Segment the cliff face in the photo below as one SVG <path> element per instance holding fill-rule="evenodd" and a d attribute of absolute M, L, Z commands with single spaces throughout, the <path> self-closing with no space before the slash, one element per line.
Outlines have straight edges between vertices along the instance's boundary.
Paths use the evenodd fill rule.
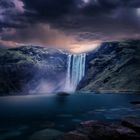
<path fill-rule="evenodd" d="M 3 95 L 12 94 L 17 92 L 19 93 L 24 92 L 24 94 L 29 94 L 29 92 L 43 92 L 43 88 L 48 86 L 48 89 L 44 89 L 46 92 L 56 90 L 61 88 L 61 85 L 65 76 L 66 72 L 66 59 L 67 59 L 66 55 L 63 51 L 55 49 L 48 49 L 36 46 L 25 46 L 21 47 L 12 49 L 5 49 L 1 48 L 0 53 L 0 95 L 5 94 Z"/>
<path fill-rule="evenodd" d="M 23 46 L 18 48 L 8 49 L 0 48 L 0 95 L 6 95 L 18 93 L 25 94 L 33 93 L 33 94 L 41 92 L 51 92 L 63 90 L 65 84 L 67 65 L 67 53 L 64 51 L 56 49 L 49 49 L 36 46 Z M 78 85 L 77 90 L 84 91 L 110 90 L 117 91 L 140 91 L 140 40 L 133 40 L 133 41 L 111 42 L 103 43 L 100 48 L 87 54 L 86 65 L 86 72 L 85 76 Z"/>
<path fill-rule="evenodd" d="M 99 90 L 99 91 L 103 90 L 124 91 L 139 91 L 140 89 L 140 41 L 138 40 L 134 40 L 132 41 L 112 42 L 103 43 L 99 49 L 94 52 L 90 53 L 89 54 L 88 59 L 89 57 L 89 62 L 87 62 L 87 69 L 86 74 L 82 81 L 80 83 L 77 88 L 77 90 L 84 91 L 94 91 Z"/>

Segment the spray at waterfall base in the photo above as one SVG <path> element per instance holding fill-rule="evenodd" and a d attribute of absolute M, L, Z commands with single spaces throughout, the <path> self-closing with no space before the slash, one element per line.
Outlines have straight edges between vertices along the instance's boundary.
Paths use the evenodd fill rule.
<path fill-rule="evenodd" d="M 32 87 L 29 92 L 31 94 L 35 94 L 37 93 L 45 95 L 47 94 L 45 93 L 49 94 L 56 93 L 64 91 L 64 92 L 68 92 L 72 93 L 75 92 L 76 89 L 79 83 L 85 75 L 86 66 L 86 58 L 87 54 L 85 53 L 77 54 L 73 54 L 67 53 L 69 54 L 64 54 L 66 55 L 65 62 L 65 70 L 58 74 L 57 72 L 54 78 L 50 76 L 50 79 L 48 79 L 48 75 L 42 77 L 42 75 L 46 74 L 46 68 L 44 68 L 44 72 L 42 72 L 41 76 L 40 76 L 36 78 L 35 76 L 35 78 L 37 82 L 36 86 L 32 85 L 32 82 L 31 83 L 32 86 L 29 87 Z M 37 73 L 36 76 L 37 76 L 41 73 Z M 52 71 L 54 70 L 49 70 Z M 56 79 L 56 75 L 57 77 Z"/>

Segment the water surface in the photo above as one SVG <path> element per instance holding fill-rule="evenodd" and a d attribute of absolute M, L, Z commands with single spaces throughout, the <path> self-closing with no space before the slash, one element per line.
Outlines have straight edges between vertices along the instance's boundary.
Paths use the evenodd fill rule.
<path fill-rule="evenodd" d="M 131 102 L 140 100 L 140 95 L 136 94 L 73 94 L 69 96 L 60 96 L 56 95 L 46 96 L 18 96 L 4 97 L 0 97 L 0 136 L 1 140 L 8 140 L 6 139 L 15 140 L 19 139 L 23 140 L 26 139 L 33 133 L 40 130 L 48 128 L 55 129 L 62 131 L 68 131 L 73 129 L 78 126 L 81 121 L 96 119 L 96 120 L 111 121 L 117 121 L 124 117 L 133 116 L 140 116 L 140 108 L 129 103 Z"/>

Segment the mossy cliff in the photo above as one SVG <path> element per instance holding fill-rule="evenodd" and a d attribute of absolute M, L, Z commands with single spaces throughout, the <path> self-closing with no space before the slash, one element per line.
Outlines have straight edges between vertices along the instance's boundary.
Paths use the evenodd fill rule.
<path fill-rule="evenodd" d="M 84 77 L 80 83 L 77 88 L 77 90 L 84 91 L 127 91 L 140 91 L 140 41 L 138 40 L 132 40 L 128 41 L 114 42 L 109 42 L 103 43 L 99 49 L 95 51 L 88 54 L 88 59 L 85 77 Z"/>

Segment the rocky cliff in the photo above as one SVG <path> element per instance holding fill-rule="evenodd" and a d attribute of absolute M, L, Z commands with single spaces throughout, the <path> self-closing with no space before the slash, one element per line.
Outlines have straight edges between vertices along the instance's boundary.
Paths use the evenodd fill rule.
<path fill-rule="evenodd" d="M 113 42 L 109 42 L 103 43 L 99 49 L 95 51 L 88 54 L 88 59 L 85 77 L 83 79 L 80 83 L 77 88 L 77 90 L 84 91 L 112 91 L 139 91 L 140 89 L 140 41 L 138 40 L 130 40 L 132 41 Z"/>
<path fill-rule="evenodd" d="M 29 94 L 29 92 L 33 93 L 42 92 L 45 90 L 45 92 L 51 92 L 51 91 L 60 89 L 64 78 L 66 73 L 66 61 L 67 57 L 64 51 L 56 49 L 49 49 L 36 46 L 23 46 L 18 48 L 8 49 L 0 48 L 0 94 L 2 95 L 13 94 L 18 92 L 18 94 L 24 92 L 24 94 Z"/>
<path fill-rule="evenodd" d="M 64 87 L 65 83 L 67 68 L 67 52 L 63 50 L 47 48 L 36 46 L 21 46 L 23 47 L 9 49 L 0 47 L 0 95 L 21 94 L 34 94 L 51 92 L 62 91 Z M 79 84 L 77 88 L 78 91 L 128 91 L 140 91 L 140 40 L 130 40 L 132 41 L 110 42 L 106 42 L 102 44 L 99 48 L 93 51 L 88 53 L 86 59 L 86 73 L 84 77 Z"/>

